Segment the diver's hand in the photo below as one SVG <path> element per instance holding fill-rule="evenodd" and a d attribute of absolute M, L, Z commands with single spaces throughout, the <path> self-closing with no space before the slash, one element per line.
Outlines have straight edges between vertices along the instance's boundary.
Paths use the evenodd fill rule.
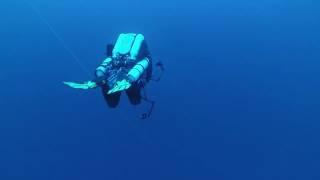
<path fill-rule="evenodd" d="M 72 88 L 79 89 L 86 89 L 84 90 L 89 89 L 91 89 L 97 87 L 97 84 L 95 82 L 89 81 L 87 82 L 86 82 L 82 84 L 77 83 L 73 82 L 63 82 L 64 84 Z"/>
<path fill-rule="evenodd" d="M 110 94 L 121 91 L 128 89 L 131 87 L 131 83 L 127 80 L 125 79 L 121 81 L 117 81 L 115 85 L 112 89 L 108 91 L 108 94 Z"/>

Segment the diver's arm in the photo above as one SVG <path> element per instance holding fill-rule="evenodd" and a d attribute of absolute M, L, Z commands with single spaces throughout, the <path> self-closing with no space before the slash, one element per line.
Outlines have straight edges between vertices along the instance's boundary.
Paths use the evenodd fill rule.
<path fill-rule="evenodd" d="M 108 68 L 112 60 L 112 58 L 111 57 L 107 57 L 98 67 L 95 72 L 96 79 L 82 83 L 70 82 L 62 82 L 66 85 L 72 88 L 79 89 L 86 89 L 84 90 L 96 88 L 105 84 L 106 83 L 105 78 L 105 76 L 108 70 Z"/>

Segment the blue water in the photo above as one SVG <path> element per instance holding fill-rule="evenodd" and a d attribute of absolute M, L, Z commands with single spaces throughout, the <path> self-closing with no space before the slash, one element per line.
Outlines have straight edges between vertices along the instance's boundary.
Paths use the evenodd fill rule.
<path fill-rule="evenodd" d="M 319 83 L 320 71 L 320 2 L 313 0 L 270 0 L 266 1 L 246 0 L 159 1 L 133 0 L 88 1 L 80 0 L 57 1 L 49 0 L 27 0 L 54 29 L 91 74 L 104 57 L 106 43 L 114 42 L 120 32 L 137 32 L 145 35 L 154 59 L 163 61 L 167 70 L 160 83 L 151 83 L 148 87 L 148 93 L 157 103 L 151 119 L 141 120 L 137 116 L 147 109 L 147 105 L 134 107 L 129 104 L 126 96 L 122 96 L 119 108 L 112 110 L 108 109 L 99 90 L 85 91 L 70 89 L 62 85 L 62 81 L 88 81 L 94 76 L 88 76 L 44 23 L 39 15 L 24 0 L 1 0 L 0 5 L 0 78 L 1 82 L 0 97 L 0 179 L 5 180 L 125 180 L 129 179 L 144 180 L 166 180 L 170 179 L 193 180 L 281 180 L 288 179 L 307 180 L 320 179 L 320 87 Z"/>

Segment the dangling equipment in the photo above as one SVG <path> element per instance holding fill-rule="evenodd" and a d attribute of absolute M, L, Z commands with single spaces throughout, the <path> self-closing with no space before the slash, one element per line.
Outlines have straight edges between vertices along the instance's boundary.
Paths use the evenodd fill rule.
<path fill-rule="evenodd" d="M 147 111 L 147 112 L 141 114 L 140 119 L 146 119 L 150 117 L 152 113 L 156 102 L 155 101 L 148 98 L 146 90 L 144 86 L 142 88 L 144 95 L 142 98 L 145 102 L 150 104 L 150 108 Z M 156 82 L 159 82 L 161 79 L 165 70 L 163 63 L 160 61 L 159 61 L 155 64 L 156 66 L 157 67 L 158 67 L 160 71 L 160 75 L 158 75 L 158 77 L 155 78 L 153 77 L 149 80 L 152 80 Z"/>

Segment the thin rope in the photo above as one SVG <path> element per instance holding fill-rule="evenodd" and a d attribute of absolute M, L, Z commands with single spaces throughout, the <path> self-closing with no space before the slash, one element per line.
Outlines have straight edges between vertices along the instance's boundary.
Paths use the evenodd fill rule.
<path fill-rule="evenodd" d="M 33 11 L 39 18 L 47 27 L 50 31 L 52 33 L 62 46 L 71 56 L 74 60 L 80 67 L 84 72 L 88 74 L 89 78 L 91 76 L 91 72 L 90 74 L 88 70 L 81 62 L 81 61 L 71 49 L 53 27 L 44 16 L 43 17 L 39 10 L 39 9 L 32 5 L 30 2 L 26 1 L 25 2 Z"/>

